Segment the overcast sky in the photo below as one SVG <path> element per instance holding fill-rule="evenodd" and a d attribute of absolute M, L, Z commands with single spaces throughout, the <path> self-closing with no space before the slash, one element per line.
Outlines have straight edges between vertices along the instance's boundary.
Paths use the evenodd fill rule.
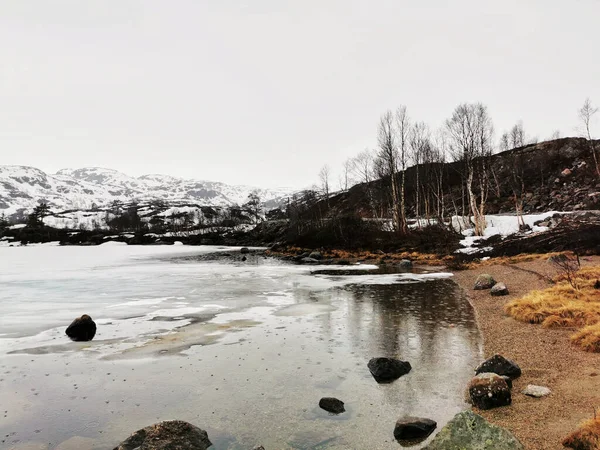
<path fill-rule="evenodd" d="M 600 0 L 433 1 L 223 0 L 0 0 L 0 164 L 32 165 L 50 173 L 65 167 L 106 166 L 133 175 L 156 173 L 265 187 L 285 186 L 301 188 L 316 182 L 319 169 L 327 163 L 335 170 L 347 158 L 376 143 L 377 122 L 384 110 L 406 104 L 411 117 L 439 127 L 458 103 L 479 101 L 488 105 L 498 132 L 523 119 L 527 133 L 545 139 L 558 129 L 562 135 L 577 135 L 577 110 L 587 97 L 600 104 L 600 27 Z"/>

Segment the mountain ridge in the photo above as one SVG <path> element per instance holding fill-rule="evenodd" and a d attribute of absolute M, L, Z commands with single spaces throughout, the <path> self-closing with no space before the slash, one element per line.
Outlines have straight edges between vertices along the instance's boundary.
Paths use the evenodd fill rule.
<path fill-rule="evenodd" d="M 35 167 L 22 165 L 0 165 L 0 213 L 10 219 L 17 219 L 25 215 L 41 202 L 47 203 L 50 208 L 56 210 L 80 209 L 85 210 L 108 205 L 115 201 L 126 202 L 161 201 L 168 203 L 187 203 L 202 206 L 214 206 L 223 207 L 243 204 L 252 192 L 257 192 L 265 209 L 277 208 L 295 191 L 289 188 L 269 189 L 243 185 L 230 185 L 225 183 L 195 179 L 187 179 L 164 174 L 149 174 L 133 177 L 114 169 L 98 167 L 70 168 L 61 169 L 53 174 L 45 172 Z"/>

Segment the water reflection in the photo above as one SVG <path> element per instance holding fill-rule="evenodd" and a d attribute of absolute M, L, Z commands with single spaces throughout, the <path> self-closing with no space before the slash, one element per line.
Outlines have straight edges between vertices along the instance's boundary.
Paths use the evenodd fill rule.
<path fill-rule="evenodd" d="M 38 441 L 41 436 L 51 449 L 76 434 L 95 440 L 95 449 L 111 448 L 133 431 L 156 421 L 177 418 L 194 423 L 207 430 L 216 450 L 247 449 L 262 443 L 267 449 L 399 449 L 392 432 L 396 418 L 405 415 L 428 417 L 442 425 L 464 407 L 463 390 L 481 356 L 481 343 L 472 309 L 451 279 L 399 284 L 346 283 L 347 278 L 373 277 L 373 271 L 345 273 L 320 272 L 311 276 L 271 262 L 239 268 L 221 262 L 212 267 L 194 266 L 194 260 L 185 262 L 199 273 L 161 266 L 163 276 L 177 276 L 178 295 L 200 302 L 219 302 L 231 309 L 185 327 L 186 333 L 169 333 L 173 348 L 186 347 L 182 354 L 107 361 L 99 357 L 105 350 L 100 344 L 93 349 L 38 355 L 0 355 L 0 398 L 10 398 L 4 418 L 0 416 L 0 435 L 11 437 L 0 445 Z M 397 357 L 410 362 L 413 371 L 390 384 L 378 385 L 370 374 L 366 363 L 375 356 Z M 344 400 L 347 411 L 339 416 L 330 416 L 316 407 L 320 397 L 333 396 Z M 203 328 L 221 330 L 221 334 L 205 343 L 187 348 L 182 340 L 201 335 Z M 227 325 L 242 318 L 253 325 L 229 330 Z M 156 285 L 156 296 L 173 295 L 171 287 Z"/>

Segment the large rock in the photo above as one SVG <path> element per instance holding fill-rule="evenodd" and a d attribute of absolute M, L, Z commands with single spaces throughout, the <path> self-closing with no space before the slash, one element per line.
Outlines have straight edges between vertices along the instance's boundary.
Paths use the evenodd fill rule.
<path fill-rule="evenodd" d="M 437 426 L 436 422 L 429 419 L 406 416 L 399 419 L 396 423 L 394 431 L 394 436 L 398 441 L 411 440 L 424 440 L 434 431 Z"/>
<path fill-rule="evenodd" d="M 492 276 L 488 274 L 480 274 L 477 278 L 473 289 L 476 290 L 482 290 L 491 289 L 496 283 L 496 282 Z"/>
<path fill-rule="evenodd" d="M 325 397 L 320 399 L 319 403 L 319 407 L 331 413 L 338 414 L 345 413 L 344 402 L 336 398 L 330 397 Z"/>
<path fill-rule="evenodd" d="M 482 373 L 471 380 L 468 386 L 468 390 L 470 402 L 477 408 L 484 410 L 510 405 L 512 401 L 511 394 L 511 389 L 505 380 L 501 376 L 491 373 Z"/>
<path fill-rule="evenodd" d="M 368 367 L 372 375 L 378 383 L 388 383 L 410 372 L 411 366 L 409 362 L 399 360 L 393 358 L 380 357 L 376 358 L 372 358 L 368 363 Z"/>
<path fill-rule="evenodd" d="M 485 361 L 478 366 L 475 371 L 477 374 L 489 372 L 504 376 L 508 376 L 512 379 L 515 379 L 521 376 L 521 369 L 515 362 L 506 358 L 498 354 L 496 354 Z"/>
<path fill-rule="evenodd" d="M 157 423 L 137 431 L 113 450 L 207 450 L 212 444 L 207 436 L 207 432 L 195 426 L 183 421 L 176 420 Z"/>
<path fill-rule="evenodd" d="M 524 450 L 524 447 L 513 434 L 507 430 L 495 425 L 490 424 L 482 417 L 469 410 L 467 410 L 458 414 L 437 434 L 433 440 L 424 450 Z"/>
<path fill-rule="evenodd" d="M 89 341 L 93 339 L 96 333 L 97 328 L 95 323 L 89 315 L 82 315 L 82 316 L 74 320 L 69 326 L 66 330 L 66 333 L 69 338 L 75 341 Z"/>
<path fill-rule="evenodd" d="M 497 283 L 492 287 L 490 292 L 492 296 L 504 296 L 509 294 L 509 292 L 505 284 L 501 282 Z"/>

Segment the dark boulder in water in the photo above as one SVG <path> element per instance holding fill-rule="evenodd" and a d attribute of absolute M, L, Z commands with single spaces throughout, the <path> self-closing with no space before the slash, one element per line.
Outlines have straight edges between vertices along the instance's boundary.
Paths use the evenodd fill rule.
<path fill-rule="evenodd" d="M 82 315 L 82 316 L 74 320 L 69 326 L 66 330 L 67 336 L 74 341 L 91 341 L 94 337 L 96 333 L 97 328 L 95 323 L 89 315 Z"/>
<path fill-rule="evenodd" d="M 178 420 L 159 422 L 137 431 L 127 439 L 117 446 L 114 450 L 135 450 L 139 449 L 150 450 L 207 450 L 212 444 L 208 437 L 207 432 L 189 423 Z"/>
<path fill-rule="evenodd" d="M 373 358 L 368 362 L 368 367 L 372 375 L 378 383 L 388 383 L 410 372 L 411 366 L 409 362 L 399 360 L 392 358 L 381 357 L 377 358 Z"/>
<path fill-rule="evenodd" d="M 338 414 L 345 412 L 344 402 L 336 398 L 330 397 L 323 397 L 319 402 L 319 406 L 323 409 L 331 413 Z"/>
<path fill-rule="evenodd" d="M 396 423 L 394 433 L 395 438 L 399 441 L 415 440 L 420 441 L 425 439 L 434 431 L 437 426 L 436 422 L 432 420 L 424 418 L 406 416 L 399 419 Z"/>

